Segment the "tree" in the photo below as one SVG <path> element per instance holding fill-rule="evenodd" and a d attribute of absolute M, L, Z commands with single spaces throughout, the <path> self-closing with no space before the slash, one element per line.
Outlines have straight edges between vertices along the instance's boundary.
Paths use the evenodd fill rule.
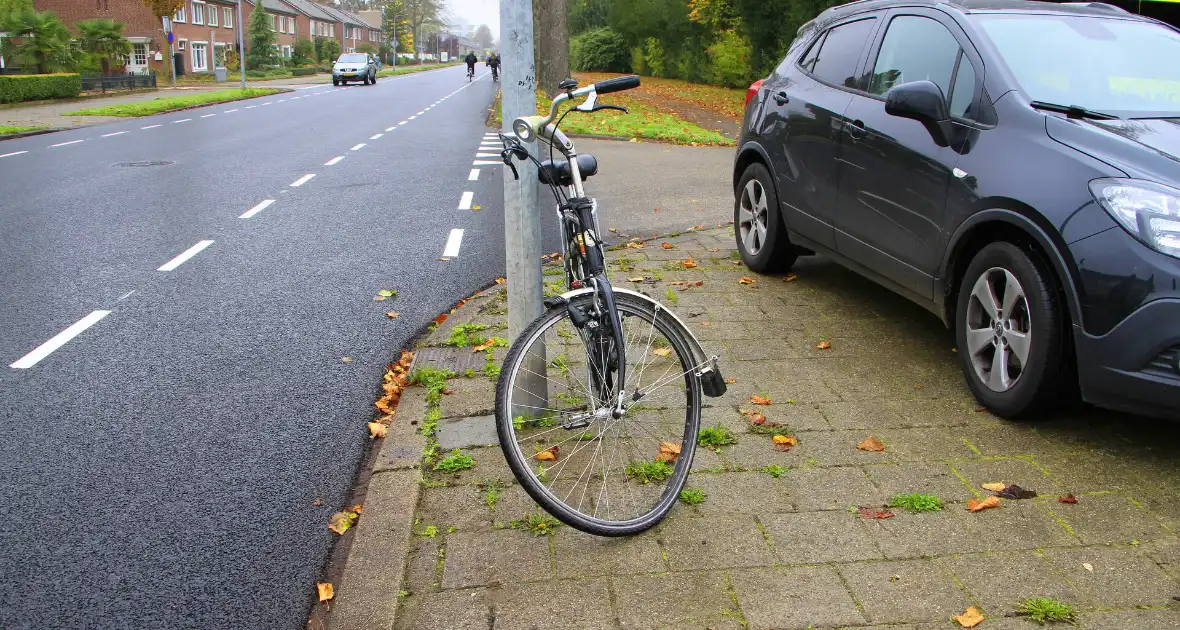
<path fill-rule="evenodd" d="M 421 30 L 424 25 L 438 24 L 445 9 L 445 0 L 400 0 L 401 9 L 416 42 L 421 40 Z"/>
<path fill-rule="evenodd" d="M 413 52 L 415 40 L 413 28 L 407 15 L 407 10 L 402 0 L 394 0 L 387 3 L 383 9 L 382 22 L 382 28 L 388 41 L 396 41 L 396 52 Z"/>
<path fill-rule="evenodd" d="M 256 4 L 250 19 L 247 31 L 247 69 L 252 70 L 268 67 L 276 63 L 274 46 L 277 42 L 277 35 L 272 29 L 272 17 L 264 11 L 261 0 Z"/>
<path fill-rule="evenodd" d="M 317 53 L 315 44 L 309 39 L 300 37 L 297 40 L 292 53 L 292 62 L 296 65 L 305 65 L 314 63 L 317 59 Z"/>
<path fill-rule="evenodd" d="M 11 14 L 2 30 L 6 31 L 9 37 L 16 39 L 16 43 L 8 43 L 7 48 L 21 65 L 34 67 L 38 73 L 54 72 L 70 68 L 74 62 L 73 53 L 70 47 L 71 33 L 57 16 L 50 12 L 40 12 L 25 8 Z"/>
<path fill-rule="evenodd" d="M 123 62 L 131 52 L 131 44 L 123 36 L 124 24 L 108 18 L 96 18 L 77 22 L 76 26 L 79 32 L 83 50 L 101 63 L 103 74 L 108 74 L 113 62 Z"/>
<path fill-rule="evenodd" d="M 490 28 L 485 24 L 480 24 L 476 30 L 475 35 L 475 42 L 477 47 L 482 50 L 486 50 L 492 48 L 494 41 Z"/>
<path fill-rule="evenodd" d="M 533 0 L 535 56 L 537 83 L 545 92 L 548 97 L 553 98 L 558 92 L 558 84 L 569 76 L 569 54 L 570 46 L 566 0 Z"/>
<path fill-rule="evenodd" d="M 316 40 L 318 51 L 318 59 L 320 62 L 333 63 L 339 56 L 341 52 L 341 46 L 339 42 L 332 38 L 320 37 Z"/>
<path fill-rule="evenodd" d="M 377 46 L 367 42 L 359 44 L 355 47 L 355 51 L 359 53 L 374 54 L 378 52 Z"/>

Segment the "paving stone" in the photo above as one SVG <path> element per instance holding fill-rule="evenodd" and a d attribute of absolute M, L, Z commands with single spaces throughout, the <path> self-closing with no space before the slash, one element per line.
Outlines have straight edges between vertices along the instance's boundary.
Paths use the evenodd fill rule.
<path fill-rule="evenodd" d="M 978 449 L 984 457 L 1029 455 L 1037 462 L 1043 455 L 1068 455 L 1074 452 L 1072 448 L 1023 423 L 1011 422 L 996 418 L 987 412 L 980 412 L 976 421 L 960 430 L 960 435 Z"/>
<path fill-rule="evenodd" d="M 860 468 L 853 467 L 792 469 L 782 477 L 787 483 L 793 501 L 799 511 L 822 510 L 847 510 L 850 506 L 869 505 L 878 505 L 884 503 L 886 498 L 872 483 Z"/>
<path fill-rule="evenodd" d="M 780 562 L 784 564 L 807 564 L 877 559 L 884 558 L 860 517 L 844 511 L 789 514 L 766 514 L 759 517 L 765 532 L 769 535 Z"/>
<path fill-rule="evenodd" d="M 1048 510 L 1045 502 L 1030 500 L 1013 500 L 1001 499 L 1001 507 L 974 513 L 967 512 L 963 503 L 948 507 L 952 514 L 961 521 L 974 537 L 987 542 L 987 550 L 998 551 L 1077 545 L 1079 540 L 1059 523 Z"/>
<path fill-rule="evenodd" d="M 444 531 L 449 527 L 455 527 L 463 531 L 489 529 L 492 523 L 492 513 L 484 503 L 478 488 L 470 485 L 455 486 L 424 489 L 415 517 L 419 521 L 418 528 L 433 525 Z"/>
<path fill-rule="evenodd" d="M 746 433 L 736 435 L 739 443 L 722 448 L 719 457 L 730 469 L 762 471 L 766 466 L 775 465 L 785 468 L 799 467 L 805 460 L 796 453 L 778 451 L 773 448 L 772 436 Z M 802 441 L 807 440 L 811 432 L 805 433 L 799 432 L 794 434 Z M 698 448 L 698 452 L 709 450 Z"/>
<path fill-rule="evenodd" d="M 662 572 L 668 570 L 662 558 L 662 551 L 654 536 L 648 535 L 612 538 L 594 536 L 569 528 L 561 528 L 554 536 L 553 541 L 557 574 L 559 578 L 568 578 L 594 576 L 616 576 Z"/>
<path fill-rule="evenodd" d="M 1173 630 L 1180 629 L 1180 611 L 1173 609 L 1159 609 L 1155 610 L 1134 610 L 1090 613 L 1079 615 L 1079 621 L 1078 626 L 1085 629 L 1104 630 Z"/>
<path fill-rule="evenodd" d="M 414 594 L 402 600 L 395 626 L 399 630 L 416 630 L 422 628 L 445 630 L 490 630 L 492 615 L 485 588 L 443 591 L 438 593 Z"/>
<path fill-rule="evenodd" d="M 1128 543 L 1132 541 L 1145 541 L 1176 537 L 1166 530 L 1154 516 L 1136 505 L 1128 498 L 1120 494 L 1106 495 L 1090 495 L 1079 498 L 1077 504 L 1063 504 L 1056 502 L 1048 504 L 1051 512 L 1067 524 L 1085 544 L 1109 543 Z"/>
<path fill-rule="evenodd" d="M 826 402 L 821 405 L 823 415 L 834 430 L 853 430 L 864 431 L 874 429 L 908 426 L 907 422 L 896 412 L 874 401 L 860 399 L 843 402 Z"/>
<path fill-rule="evenodd" d="M 938 426 L 948 427 L 955 426 L 975 426 L 980 420 L 981 414 L 974 411 L 978 404 L 973 397 L 966 396 L 961 400 L 917 400 L 911 399 L 903 400 L 891 397 L 883 402 L 883 406 L 897 413 L 902 419 L 903 425 L 911 427 Z M 957 376 L 959 370 L 955 368 L 951 372 L 961 383 L 961 376 Z M 927 384 L 922 391 L 927 393 L 930 388 Z"/>
<path fill-rule="evenodd" d="M 857 602 L 861 604 L 869 621 L 876 623 L 904 623 L 946 619 L 953 614 L 961 614 L 970 603 L 949 572 L 932 561 L 922 560 L 911 560 L 899 562 L 861 563 L 840 566 L 839 571 L 849 586 Z"/>
<path fill-rule="evenodd" d="M 774 563 L 774 558 L 753 516 L 747 515 L 715 516 L 697 516 L 677 515 L 667 519 L 657 532 L 658 538 L 666 552 L 668 565 L 673 571 L 770 566 Z"/>
<path fill-rule="evenodd" d="M 530 514 L 538 513 L 543 511 L 519 484 L 498 489 L 498 498 L 495 504 L 491 509 L 494 521 L 499 527 L 508 527 L 512 521 L 519 520 Z"/>
<path fill-rule="evenodd" d="M 757 514 L 795 511 L 785 478 L 775 478 L 763 472 L 725 472 L 691 476 L 686 487 L 701 489 L 706 495 L 706 500 L 695 508 L 702 514 L 709 515 L 744 514 Z"/>
<path fill-rule="evenodd" d="M 478 446 L 498 445 L 498 438 L 495 423 L 495 417 L 491 415 L 473 417 L 444 419 L 440 421 L 436 434 L 436 438 L 441 448 L 445 450 Z"/>
<path fill-rule="evenodd" d="M 948 464 L 942 463 L 908 462 L 907 463 L 889 464 L 863 467 L 865 471 L 884 496 L 889 497 L 900 493 L 921 492 L 932 494 L 949 501 L 965 501 L 976 496 L 953 471 Z"/>
<path fill-rule="evenodd" d="M 1078 592 L 1078 601 L 1072 602 L 1082 608 L 1103 608 L 1107 609 L 1167 605 L 1177 593 L 1177 583 L 1145 555 L 1133 546 L 1097 546 L 1092 547 L 1065 549 L 1049 549 L 1044 552 L 1047 560 L 1072 583 Z M 1088 563 L 1094 568 L 1092 572 L 1085 569 L 1083 563 Z"/>
<path fill-rule="evenodd" d="M 790 454 L 798 459 L 797 465 L 807 464 L 823 466 L 849 466 L 885 463 L 897 460 L 897 455 L 892 452 L 891 444 L 887 442 L 877 433 L 872 433 L 885 444 L 886 450 L 882 452 L 861 451 L 855 446 L 871 434 L 866 431 L 816 431 L 800 435 L 799 444 L 791 450 Z"/>
<path fill-rule="evenodd" d="M 448 535 L 442 585 L 444 589 L 490 585 L 510 582 L 546 579 L 552 577 L 553 573 L 550 565 L 549 542 L 548 537 L 536 537 L 526 532 L 513 530 L 493 530 L 488 532 L 471 533 L 459 532 Z"/>
<path fill-rule="evenodd" d="M 977 454 L 969 448 L 955 428 L 935 427 L 937 428 L 885 429 L 879 431 L 876 437 L 886 445 L 887 452 L 891 453 L 894 459 L 901 461 L 916 461 L 943 460 L 955 458 L 977 458 Z"/>
<path fill-rule="evenodd" d="M 794 404 L 821 403 L 841 400 L 839 395 L 818 378 L 811 380 L 788 380 L 772 377 L 764 376 L 757 384 L 757 392 L 763 393 L 774 402 L 780 404 L 792 404 L 788 401 L 795 400 Z"/>
<path fill-rule="evenodd" d="M 380 472 L 410 468 L 420 467 L 426 443 L 426 437 L 419 432 L 417 426 L 411 424 L 411 418 L 407 415 L 403 415 L 399 413 L 388 428 L 387 435 L 381 443 L 381 447 L 373 467 L 374 472 Z"/>
<path fill-rule="evenodd" d="M 403 588 L 415 595 L 437 592 L 441 586 L 440 577 L 437 573 L 439 556 L 438 552 L 442 538 L 415 537 L 411 542 Z"/>
<path fill-rule="evenodd" d="M 999 482 L 1018 485 L 1023 488 L 1047 495 L 1059 495 L 1063 493 L 1062 487 L 1038 468 L 1035 464 L 1025 459 L 1014 458 L 1010 459 L 981 459 L 974 461 L 958 461 L 951 464 L 952 468 L 969 483 L 971 487 L 986 497 L 988 493 L 981 488 L 981 484 Z"/>
<path fill-rule="evenodd" d="M 731 406 L 710 406 L 702 409 L 700 427 L 712 427 L 719 424 L 724 427 L 728 428 L 733 433 L 737 434 L 746 432 L 747 423 L 744 416 L 735 408 Z"/>
<path fill-rule="evenodd" d="M 1143 543 L 1140 548 L 1143 553 L 1175 579 L 1180 579 L 1180 539 L 1174 538 L 1166 538 Z"/>
<path fill-rule="evenodd" d="M 1068 602 L 1078 600 L 1077 593 L 1052 564 L 1035 551 L 1020 551 L 953 556 L 939 559 L 944 566 L 959 579 L 989 617 L 1016 610 L 1017 602 L 1032 597 L 1049 597 Z"/>
<path fill-rule="evenodd" d="M 491 481 L 508 484 L 517 482 L 516 481 L 499 446 L 462 449 L 476 461 L 473 468 L 464 470 L 455 475 L 446 475 L 445 480 L 453 484 L 476 484 Z"/>
<path fill-rule="evenodd" d="M 889 519 L 868 521 L 866 526 L 886 558 L 914 558 L 959 553 L 981 552 L 989 549 L 989 543 L 981 539 L 967 527 L 965 520 L 957 511 L 945 510 L 935 513 L 910 514 L 896 509 L 897 515 Z"/>
<path fill-rule="evenodd" d="M 495 395 L 495 383 L 487 378 L 455 378 L 447 381 L 447 386 L 452 390 L 452 394 L 442 396 L 439 405 L 442 418 L 468 417 L 489 415 L 494 413 Z"/>
<path fill-rule="evenodd" d="M 1082 454 L 1074 456 L 1048 455 L 1032 457 L 1037 464 L 1047 471 L 1048 475 L 1058 481 L 1063 490 L 1077 494 L 1102 491 L 1128 491 L 1146 485 L 1132 460 L 1099 454 Z"/>
<path fill-rule="evenodd" d="M 613 578 L 617 610 L 621 626 L 626 629 L 640 629 L 699 630 L 704 627 L 719 630 L 740 630 L 742 626 L 727 589 L 724 575 L 716 572 L 710 573 L 687 572 Z"/>
<path fill-rule="evenodd" d="M 818 626 L 825 627 L 861 623 L 865 620 L 836 571 L 830 567 L 796 567 L 738 571 L 732 574 L 733 587 L 750 628 L 798 628 Z"/>
<path fill-rule="evenodd" d="M 583 579 L 510 586 L 489 592 L 489 598 L 495 606 L 494 629 L 509 630 L 548 630 L 554 628 L 576 628 L 590 630 L 616 628 L 612 611 L 609 591 L 606 579 Z"/>

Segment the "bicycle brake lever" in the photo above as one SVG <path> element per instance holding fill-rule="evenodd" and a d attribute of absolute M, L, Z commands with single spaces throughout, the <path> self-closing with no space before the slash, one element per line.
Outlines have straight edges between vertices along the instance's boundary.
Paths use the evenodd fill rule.
<path fill-rule="evenodd" d="M 603 104 L 605 105 L 597 105 L 589 111 L 591 113 L 596 112 L 602 110 L 615 110 L 620 111 L 624 113 L 629 113 L 628 109 L 624 107 L 615 105 Z"/>
<path fill-rule="evenodd" d="M 507 163 L 513 174 L 514 178 L 514 180 L 519 180 L 519 175 L 515 165 L 510 162 Z"/>

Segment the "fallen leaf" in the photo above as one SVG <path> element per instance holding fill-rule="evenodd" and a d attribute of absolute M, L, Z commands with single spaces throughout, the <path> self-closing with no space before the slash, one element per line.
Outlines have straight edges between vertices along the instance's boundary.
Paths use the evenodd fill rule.
<path fill-rule="evenodd" d="M 791 273 L 786 276 L 783 279 L 784 282 L 791 282 L 797 280 L 798 276 L 795 273 Z"/>
<path fill-rule="evenodd" d="M 1078 501 L 1072 493 L 1068 493 L 1065 497 L 1059 497 L 1058 500 L 1061 503 L 1072 504 L 1076 504 Z"/>
<path fill-rule="evenodd" d="M 400 317 L 400 313 L 391 311 L 386 313 L 387 318 L 391 319 L 395 319 L 399 317 Z"/>
<path fill-rule="evenodd" d="M 484 343 L 474 346 L 472 350 L 474 354 L 475 353 L 483 352 L 493 347 L 495 343 L 494 339 L 488 338 Z"/>
<path fill-rule="evenodd" d="M 645 245 L 641 242 L 637 242 L 633 241 L 627 243 L 625 247 L 631 249 L 643 249 Z"/>
<path fill-rule="evenodd" d="M 994 496 L 990 496 L 983 500 L 975 499 L 969 500 L 967 504 L 968 511 L 973 512 L 977 512 L 991 508 L 999 507 L 1000 503 L 1000 499 Z"/>
<path fill-rule="evenodd" d="M 756 281 L 752 278 L 745 276 L 741 276 L 738 282 L 743 285 L 754 284 Z"/>
<path fill-rule="evenodd" d="M 381 296 L 376 296 L 372 299 L 374 299 L 374 301 L 384 301 L 388 299 L 387 297 Z"/>
<path fill-rule="evenodd" d="M 681 447 L 680 443 L 670 442 L 659 442 L 659 454 L 667 459 L 666 463 L 672 463 L 681 453 Z"/>
<path fill-rule="evenodd" d="M 892 511 L 885 507 L 877 508 L 870 506 L 860 506 L 857 513 L 864 519 L 886 519 L 894 517 L 895 515 Z"/>
<path fill-rule="evenodd" d="M 720 250 L 720 248 L 707 248 L 707 251 L 712 252 L 719 252 Z"/>
<path fill-rule="evenodd" d="M 674 281 L 670 283 L 670 286 L 682 286 L 686 284 L 684 281 Z"/>
<path fill-rule="evenodd" d="M 976 413 L 978 413 L 986 411 L 986 408 L 984 407 L 977 407 L 975 410 Z"/>
<path fill-rule="evenodd" d="M 450 388 L 445 388 L 440 392 L 444 395 L 450 395 L 454 393 L 454 390 Z"/>
<path fill-rule="evenodd" d="M 660 348 L 653 350 L 653 354 L 663 357 L 668 357 L 671 353 L 671 349 L 667 348 Z"/>
<path fill-rule="evenodd" d="M 535 454 L 534 458 L 538 461 L 557 461 L 557 456 L 559 449 L 559 447 L 555 445 L 545 450 L 543 450 Z"/>
<path fill-rule="evenodd" d="M 481 206 L 479 205 L 473 205 L 472 208 L 473 211 L 477 211 L 481 210 Z"/>
<path fill-rule="evenodd" d="M 342 357 L 342 362 L 348 363 L 353 362 L 353 358 L 349 357 Z"/>
<path fill-rule="evenodd" d="M 1004 488 L 1000 491 L 996 492 L 996 496 L 1011 499 L 1029 499 L 1037 497 L 1038 493 L 1035 491 L 1022 488 L 1017 485 L 1013 484 Z"/>
<path fill-rule="evenodd" d="M 363 512 L 363 504 L 357 504 L 350 507 L 348 511 L 356 513 L 359 517 Z"/>
<path fill-rule="evenodd" d="M 613 233 L 617 233 L 619 229 L 615 228 L 608 228 L 608 231 Z"/>
<path fill-rule="evenodd" d="M 743 413 L 745 413 L 747 417 L 748 423 L 755 425 L 762 425 L 766 423 L 767 419 L 765 415 L 758 412 L 752 411 L 747 411 Z"/>
<path fill-rule="evenodd" d="M 641 282 L 645 280 L 645 277 L 639 276 L 640 277 L 635 277 L 627 278 L 628 281 L 633 282 Z"/>
<path fill-rule="evenodd" d="M 331 600 L 334 596 L 334 589 L 332 583 L 317 583 L 318 596 L 321 603 Z"/>
<path fill-rule="evenodd" d="M 736 378 L 731 377 L 727 377 L 723 380 L 728 384 L 732 384 L 736 383 L 738 379 Z"/>
<path fill-rule="evenodd" d="M 974 628 L 984 621 L 984 617 L 980 609 L 975 606 L 969 606 L 963 614 L 953 617 L 963 628 Z"/>
<path fill-rule="evenodd" d="M 449 261 L 452 259 L 448 257 L 440 257 L 439 260 L 442 261 Z"/>
<path fill-rule="evenodd" d="M 857 444 L 856 448 L 859 450 L 871 452 L 881 452 L 885 450 L 885 446 L 871 434 L 868 438 Z"/>
<path fill-rule="evenodd" d="M 775 450 L 783 452 L 787 452 L 798 443 L 798 439 L 794 436 L 774 435 L 772 438 Z"/>
<path fill-rule="evenodd" d="M 681 290 L 682 291 L 690 288 L 703 286 L 703 281 L 697 281 L 683 283 Z"/>
<path fill-rule="evenodd" d="M 694 230 L 699 230 L 705 228 L 705 225 L 701 224 L 702 225 L 697 225 L 692 228 Z"/>
<path fill-rule="evenodd" d="M 702 327 L 707 327 L 711 326 L 711 323 L 707 321 L 703 322 L 701 322 Z"/>
<path fill-rule="evenodd" d="M 433 322 L 438 325 L 440 325 L 446 321 L 449 315 L 444 313 L 434 318 Z"/>
<path fill-rule="evenodd" d="M 387 436 L 388 426 L 375 422 L 369 422 L 367 426 L 368 426 L 372 438 L 383 438 Z"/>
<path fill-rule="evenodd" d="M 690 257 L 685 259 L 680 263 L 683 267 L 688 269 L 695 268 L 699 265 Z"/>
<path fill-rule="evenodd" d="M 739 266 L 743 264 L 744 263 L 740 260 L 734 260 L 730 263 L 736 266 Z"/>
<path fill-rule="evenodd" d="M 673 249 L 674 247 L 675 246 L 668 242 L 663 242 L 660 246 L 664 249 Z"/>
<path fill-rule="evenodd" d="M 313 506 L 317 507 L 322 505 L 322 499 L 317 497 L 313 502 L 312 505 Z"/>
<path fill-rule="evenodd" d="M 921 389 L 921 384 L 915 384 L 914 387 L 916 389 Z"/>
<path fill-rule="evenodd" d="M 503 284 L 506 282 L 506 278 L 502 277 L 498 277 L 494 280 L 496 284 Z"/>
<path fill-rule="evenodd" d="M 1007 484 L 1000 482 L 996 482 L 992 483 L 985 483 L 981 484 L 981 488 L 990 492 L 999 492 L 1004 490 L 1007 486 Z"/>
<path fill-rule="evenodd" d="M 1087 571 L 1092 572 L 1094 571 L 1093 565 L 1089 563 L 1083 563 L 1082 565 Z"/>
<path fill-rule="evenodd" d="M 379 296 L 386 297 L 391 297 L 396 295 L 398 293 L 394 290 L 380 290 L 378 293 Z"/>
<path fill-rule="evenodd" d="M 332 515 L 329 520 L 329 528 L 338 534 L 342 535 L 354 526 L 357 517 L 356 513 L 349 512 L 337 512 Z"/>
<path fill-rule="evenodd" d="M 769 405 L 773 402 L 769 398 L 757 395 L 751 395 L 750 400 L 752 404 L 761 405 Z"/>
<path fill-rule="evenodd" d="M 833 346 L 829 340 L 823 340 L 817 343 L 815 347 L 822 350 L 830 349 Z"/>

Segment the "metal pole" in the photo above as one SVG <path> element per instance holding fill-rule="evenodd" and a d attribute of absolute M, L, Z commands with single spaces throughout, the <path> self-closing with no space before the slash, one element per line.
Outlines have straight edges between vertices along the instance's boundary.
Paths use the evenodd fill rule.
<path fill-rule="evenodd" d="M 237 0 L 237 29 L 239 53 L 240 84 L 242 89 L 246 89 L 246 65 L 244 41 L 244 33 L 245 25 L 243 22 L 242 0 Z M 261 7 L 256 8 L 261 9 Z"/>
<path fill-rule="evenodd" d="M 393 26 L 393 54 L 391 68 L 396 71 L 397 66 L 399 42 L 397 32 L 397 22 L 400 17 L 395 15 Z"/>
<path fill-rule="evenodd" d="M 172 41 L 168 41 L 169 47 L 168 45 L 169 52 L 167 61 L 169 66 L 171 69 L 171 83 L 172 87 L 176 87 L 176 72 L 173 45 Z M 165 31 L 165 38 L 167 42 L 168 35 L 172 30 L 169 18 L 165 16 L 161 18 Z"/>
<path fill-rule="evenodd" d="M 541 236 L 540 213 L 537 209 L 537 172 L 531 163 L 523 162 L 518 167 L 520 181 L 514 180 L 509 169 L 504 170 L 505 231 L 509 337 L 516 339 L 531 321 L 542 313 Z M 536 104 L 532 4 L 531 0 L 499 0 L 503 47 L 502 82 L 502 134 L 512 134 L 512 123 L 516 118 L 536 114 Z M 533 376 L 521 385 L 534 395 L 538 403 L 547 401 L 546 384 L 542 377 Z M 545 356 L 536 356 L 532 365 L 517 378 L 545 373 Z M 537 144 L 527 145 L 532 153 L 537 154 Z M 513 415 L 533 415 L 537 412 L 517 414 L 515 409 Z"/>

